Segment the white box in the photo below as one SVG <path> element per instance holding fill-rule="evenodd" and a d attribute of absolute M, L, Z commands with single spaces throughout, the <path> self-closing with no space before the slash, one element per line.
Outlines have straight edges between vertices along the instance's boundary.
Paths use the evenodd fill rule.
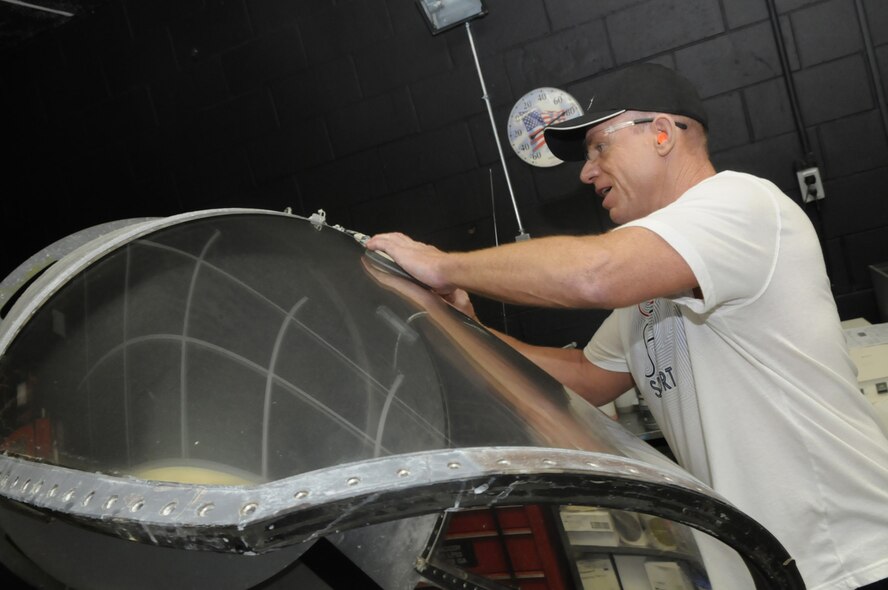
<path fill-rule="evenodd" d="M 561 508 L 560 515 L 564 530 L 571 545 L 587 546 L 589 545 L 614 547 L 619 544 L 619 536 L 615 530 L 610 511 L 596 508 L 567 506 Z"/>
<path fill-rule="evenodd" d="M 681 568 L 678 563 L 669 561 L 649 561 L 645 563 L 645 568 L 648 578 L 652 590 L 694 590 L 694 586 L 688 577 Z"/>
<path fill-rule="evenodd" d="M 609 557 L 605 556 L 587 556 L 576 561 L 577 568 L 581 581 L 584 590 L 622 590 L 613 565 Z"/>

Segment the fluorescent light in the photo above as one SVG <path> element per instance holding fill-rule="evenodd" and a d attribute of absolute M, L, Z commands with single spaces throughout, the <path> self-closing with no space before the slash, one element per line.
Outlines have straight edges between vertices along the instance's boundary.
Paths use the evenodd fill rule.
<path fill-rule="evenodd" d="M 0 1 L 24 7 L 51 13 L 60 15 L 70 17 L 74 16 L 74 13 L 67 12 L 47 7 L 37 5 L 25 2 L 18 0 L 0 0 Z"/>

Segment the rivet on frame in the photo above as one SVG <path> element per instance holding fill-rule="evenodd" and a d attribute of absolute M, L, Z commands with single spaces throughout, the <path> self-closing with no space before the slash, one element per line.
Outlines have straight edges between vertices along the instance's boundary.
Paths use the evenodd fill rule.
<path fill-rule="evenodd" d="M 405 477 L 410 475 L 410 471 L 408 469 L 402 468 L 397 471 L 397 475 L 400 477 Z"/>
<path fill-rule="evenodd" d="M 360 483 L 360 478 L 356 477 L 350 477 L 346 482 L 348 486 L 354 486 Z"/>
<path fill-rule="evenodd" d="M 203 505 L 198 508 L 197 513 L 200 517 L 204 517 L 216 507 L 213 503 L 208 503 Z"/>
<path fill-rule="evenodd" d="M 310 492 L 307 490 L 300 490 L 294 494 L 294 498 L 298 500 L 300 500 L 305 498 L 309 496 Z"/>
<path fill-rule="evenodd" d="M 240 512 L 242 516 L 249 516 L 256 512 L 258 508 L 258 504 L 254 502 L 246 504 L 242 507 Z"/>
<path fill-rule="evenodd" d="M 457 462 L 453 461 L 447 464 L 447 468 L 454 470 L 459 469 L 461 468 L 461 464 Z"/>

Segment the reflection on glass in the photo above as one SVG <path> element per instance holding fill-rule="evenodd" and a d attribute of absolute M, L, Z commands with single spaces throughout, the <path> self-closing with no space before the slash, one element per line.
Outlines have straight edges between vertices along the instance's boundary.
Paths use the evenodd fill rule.
<path fill-rule="evenodd" d="M 590 507 L 565 506 L 560 508 L 559 515 L 572 554 L 575 558 L 575 576 L 579 578 L 581 588 L 588 590 L 613 588 L 617 590 L 658 588 L 684 590 L 709 587 L 709 581 L 692 533 L 687 527 L 661 517 L 642 514 L 630 511 Z"/>
<path fill-rule="evenodd" d="M 430 562 L 453 577 L 466 576 L 480 586 L 548 590 L 575 588 L 583 590 L 699 590 L 715 588 L 753 587 L 746 568 L 732 572 L 731 585 L 714 586 L 705 564 L 710 563 L 710 572 L 716 566 L 701 555 L 697 541 L 702 541 L 711 549 L 718 545 L 718 551 L 742 565 L 736 553 L 714 539 L 669 519 L 630 511 L 591 506 L 562 505 L 556 506 L 525 505 L 464 510 L 449 513 L 439 525 L 442 532 L 429 550 Z M 421 583 L 416 587 L 449 587 L 445 582 L 437 586 L 431 573 L 428 582 Z"/>

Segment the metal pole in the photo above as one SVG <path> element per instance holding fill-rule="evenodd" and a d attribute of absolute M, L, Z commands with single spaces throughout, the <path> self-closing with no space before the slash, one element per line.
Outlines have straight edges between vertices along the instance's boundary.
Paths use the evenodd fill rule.
<path fill-rule="evenodd" d="M 529 239 L 531 237 L 524 230 L 517 205 L 509 174 L 498 133 L 497 132 L 493 112 L 481 69 L 469 21 L 465 25 L 477 70 L 483 94 L 482 97 L 486 104 L 493 133 L 499 154 L 518 225 L 519 233 L 516 237 L 516 241 Z"/>
<path fill-rule="evenodd" d="M 801 144 L 804 157 L 807 161 L 812 156 L 810 144 L 801 114 L 791 69 L 779 20 L 775 0 L 767 0 L 766 4 L 768 9 L 772 30 L 777 48 L 790 101 L 790 105 Z"/>
<path fill-rule="evenodd" d="M 496 216 L 496 210 L 492 169 L 489 169 L 491 204 L 491 208 L 494 234 L 495 247 L 500 245 L 498 235 L 498 230 Z M 508 326 L 508 322 L 505 303 L 500 301 L 503 324 L 503 332 L 509 335 Z"/>
<path fill-rule="evenodd" d="M 870 34 L 869 23 L 862 0 L 855 1 L 857 11 L 858 23 L 863 35 L 863 39 L 867 55 L 868 64 L 873 80 L 882 120 L 886 135 L 888 137 L 888 104 L 882 84 L 882 80 L 880 75 L 874 50 L 874 45 Z"/>

